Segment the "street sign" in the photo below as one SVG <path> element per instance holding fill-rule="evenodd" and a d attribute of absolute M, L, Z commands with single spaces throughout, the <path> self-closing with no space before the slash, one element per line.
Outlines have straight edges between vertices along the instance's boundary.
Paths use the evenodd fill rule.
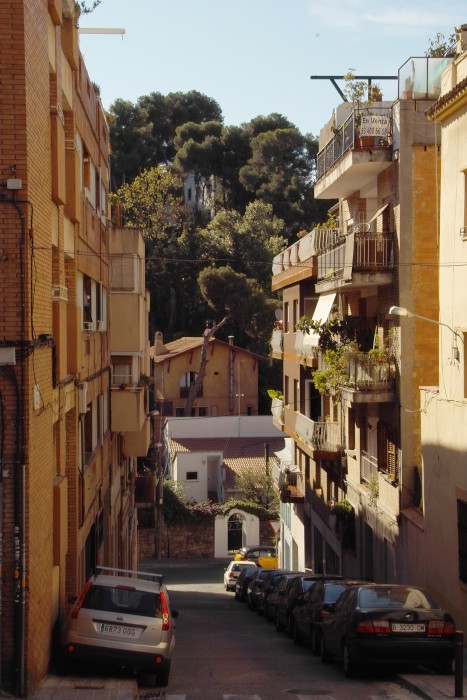
<path fill-rule="evenodd" d="M 272 529 L 275 535 L 276 535 L 279 533 L 280 527 L 280 521 L 276 521 L 268 520 L 268 523 Z"/>

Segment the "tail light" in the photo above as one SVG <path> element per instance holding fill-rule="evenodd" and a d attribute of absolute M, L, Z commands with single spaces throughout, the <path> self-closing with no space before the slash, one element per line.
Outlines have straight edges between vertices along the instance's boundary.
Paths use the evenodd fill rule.
<path fill-rule="evenodd" d="M 229 572 L 228 578 L 233 578 L 233 573 L 231 572 Z"/>
<path fill-rule="evenodd" d="M 88 582 L 83 589 L 80 595 L 74 605 L 71 614 L 71 619 L 77 619 L 79 614 L 80 609 L 83 603 L 86 596 L 92 585 L 92 583 Z"/>
<path fill-rule="evenodd" d="M 325 618 L 329 613 L 329 611 L 325 609 L 321 609 L 319 612 L 319 617 L 321 620 Z"/>
<path fill-rule="evenodd" d="M 162 623 L 162 631 L 168 631 L 170 627 L 169 611 L 165 595 L 163 592 L 160 592 L 161 611 Z"/>
<path fill-rule="evenodd" d="M 373 620 L 371 619 L 367 619 L 361 621 L 357 623 L 356 628 L 356 634 L 375 635 L 388 635 L 390 632 L 390 626 L 388 620 L 378 619 Z"/>
<path fill-rule="evenodd" d="M 428 624 L 428 636 L 431 637 L 435 636 L 438 637 L 447 636 L 451 636 L 455 634 L 456 630 L 455 624 L 451 621 L 446 621 L 441 620 L 437 621 L 430 621 Z"/>

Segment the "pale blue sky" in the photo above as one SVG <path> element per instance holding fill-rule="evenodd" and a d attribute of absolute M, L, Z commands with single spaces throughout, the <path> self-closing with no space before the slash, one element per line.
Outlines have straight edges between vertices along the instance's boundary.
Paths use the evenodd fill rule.
<path fill-rule="evenodd" d="M 404 0 L 209 0 L 103 0 L 93 14 L 81 16 L 80 27 L 125 28 L 124 38 L 113 35 L 80 35 L 80 46 L 91 79 L 100 86 L 103 105 L 106 110 L 117 97 L 132 101 L 145 94 L 196 90 L 216 100 L 221 107 L 226 125 L 239 125 L 261 114 L 282 113 L 303 132 L 317 136 L 341 98 L 329 81 L 311 81 L 309 75 L 344 75 L 351 67 L 359 75 L 396 75 L 399 67 L 411 56 L 423 56 L 431 40 L 439 31 L 447 37 L 459 25 L 467 22 L 466 0 Z M 397 94 L 397 81 L 380 81 L 384 99 L 393 100 Z"/>

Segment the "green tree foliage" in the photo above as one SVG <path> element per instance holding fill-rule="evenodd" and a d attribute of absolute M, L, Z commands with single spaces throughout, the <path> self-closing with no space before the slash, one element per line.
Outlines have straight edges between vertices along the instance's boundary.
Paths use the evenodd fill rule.
<path fill-rule="evenodd" d="M 228 315 L 247 336 L 259 343 L 269 337 L 274 320 L 277 303 L 266 295 L 256 280 L 248 277 L 244 274 L 235 272 L 230 266 L 206 268 L 199 273 L 198 282 L 201 293 L 208 305 L 215 313 L 223 316 Z"/>
<path fill-rule="evenodd" d="M 151 152 L 149 143 L 150 127 L 146 111 L 140 105 L 134 105 L 130 100 L 117 99 L 112 105 L 108 114 L 110 137 L 112 148 L 111 162 L 112 186 L 114 190 L 131 181 L 151 164 Z"/>
<path fill-rule="evenodd" d="M 165 96 L 158 92 L 153 92 L 149 95 L 140 97 L 137 104 L 146 111 L 151 131 L 152 164 L 163 163 L 171 163 L 174 159 L 176 152 L 174 141 L 177 128 L 188 123 L 202 124 L 214 121 L 223 122 L 222 110 L 216 101 L 195 90 L 186 93 L 178 92 L 170 93 Z"/>
<path fill-rule="evenodd" d="M 287 246 L 287 239 L 283 236 L 284 228 L 284 222 L 274 215 L 272 205 L 256 201 L 247 205 L 244 215 L 232 210 L 221 210 L 203 230 L 198 231 L 200 257 L 213 264 L 217 261 L 228 260 L 231 267 L 238 272 L 243 272 L 249 277 L 256 279 L 265 293 L 269 294 L 271 277 L 271 267 L 273 258 Z"/>
<path fill-rule="evenodd" d="M 252 156 L 239 172 L 240 183 L 258 199 L 272 205 L 275 214 L 285 221 L 289 237 L 310 223 L 314 204 L 312 187 L 317 147 L 316 141 L 309 136 L 304 136 L 294 127 L 262 132 L 251 139 Z M 318 206 L 321 213 L 322 206 Z"/>
<path fill-rule="evenodd" d="M 122 185 L 117 192 L 114 198 L 120 205 L 123 212 L 125 225 L 140 228 L 145 238 L 161 240 L 165 246 L 167 237 L 175 230 L 180 230 L 186 215 L 186 209 L 183 201 L 181 180 L 169 170 L 158 166 L 145 170 L 130 183 Z"/>
<path fill-rule="evenodd" d="M 425 52 L 425 56 L 432 57 L 452 57 L 455 55 L 456 47 L 456 35 L 457 29 L 455 32 L 446 38 L 442 33 L 437 33 L 433 38 L 429 40 L 429 47 Z"/>
<path fill-rule="evenodd" d="M 88 14 L 94 11 L 100 4 L 102 0 L 92 0 L 92 2 L 88 2 L 84 0 L 80 0 L 80 1 L 75 3 L 78 7 L 81 14 Z"/>
<path fill-rule="evenodd" d="M 245 501 L 256 504 L 270 511 L 279 511 L 279 499 L 274 487 L 274 483 L 270 472 L 266 473 L 266 468 L 263 470 L 250 468 L 245 470 L 240 474 L 236 475 L 235 480 L 235 488 L 242 493 Z"/>

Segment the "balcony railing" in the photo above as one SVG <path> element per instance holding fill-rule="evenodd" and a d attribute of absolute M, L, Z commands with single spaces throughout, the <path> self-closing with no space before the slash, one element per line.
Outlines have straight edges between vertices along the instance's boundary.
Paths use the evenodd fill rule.
<path fill-rule="evenodd" d="M 298 440 L 316 450 L 327 451 L 337 451 L 341 444 L 340 431 L 340 427 L 338 423 L 329 421 L 315 421 L 301 414 L 296 414 L 295 433 Z"/>
<path fill-rule="evenodd" d="M 350 357 L 347 361 L 347 387 L 362 391 L 385 391 L 394 389 L 396 370 L 394 362 L 376 360 L 369 356 Z"/>
<path fill-rule="evenodd" d="M 317 161 L 317 178 L 318 180 L 326 174 L 352 148 L 359 147 L 358 138 L 358 126 L 360 122 L 362 114 L 369 114 L 377 116 L 387 116 L 388 112 L 387 108 L 374 108 L 362 110 L 354 110 L 340 128 L 335 130 L 335 135 L 318 154 Z M 378 136 L 371 137 L 371 147 L 381 147 L 387 145 L 388 135 Z"/>
<path fill-rule="evenodd" d="M 344 272 L 374 272 L 390 270 L 394 267 L 394 240 L 392 234 L 364 233 L 351 233 L 344 237 L 338 237 L 334 246 L 330 245 L 327 250 L 318 255 L 318 280 L 347 277 L 351 277 Z"/>
<path fill-rule="evenodd" d="M 279 328 L 275 328 L 272 333 L 271 342 L 271 348 L 273 352 L 278 353 L 283 353 L 283 331 Z"/>
<path fill-rule="evenodd" d="M 305 476 L 300 472 L 291 472 L 283 476 L 280 486 L 280 501 L 288 503 L 293 503 L 302 502 L 305 498 Z"/>
<path fill-rule="evenodd" d="M 362 480 L 368 483 L 373 479 L 378 477 L 378 462 L 377 458 L 371 455 L 364 451 L 362 451 L 361 456 L 361 476 Z"/>
<path fill-rule="evenodd" d="M 279 425 L 284 425 L 284 400 L 274 397 L 271 404 L 271 412 L 273 417 Z"/>

